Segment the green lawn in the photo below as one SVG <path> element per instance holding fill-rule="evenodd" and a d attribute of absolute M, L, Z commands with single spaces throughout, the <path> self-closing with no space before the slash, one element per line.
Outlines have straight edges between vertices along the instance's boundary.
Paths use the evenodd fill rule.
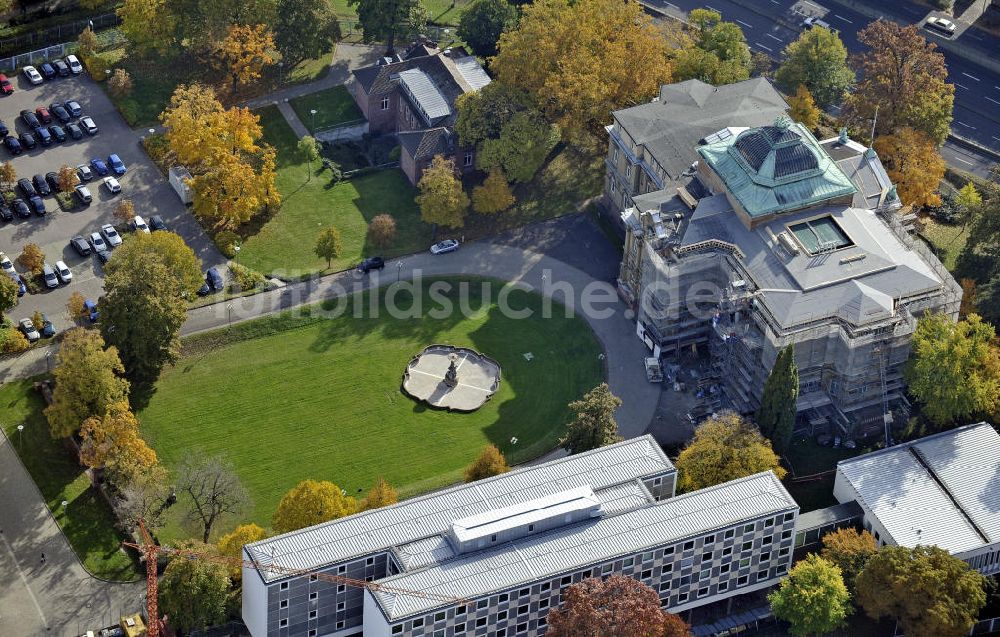
<path fill-rule="evenodd" d="M 114 528 L 114 518 L 106 502 L 90 485 L 89 480 L 66 448 L 50 437 L 47 422 L 41 412 L 45 402 L 33 388 L 31 379 L 8 382 L 0 386 L 0 422 L 42 494 L 55 518 L 88 571 L 98 577 L 110 580 L 131 581 L 139 578 L 134 563 L 120 548 L 122 537 Z M 19 437 L 16 426 L 24 424 L 24 429 Z M 64 501 L 69 503 L 64 507 L 60 504 Z"/>
<path fill-rule="evenodd" d="M 497 443 L 513 463 L 536 457 L 554 447 L 569 417 L 566 405 L 602 381 L 601 348 L 582 318 L 540 318 L 541 297 L 516 289 L 510 296 L 510 307 L 533 309 L 533 318 L 520 320 L 504 317 L 493 302 L 502 284 L 491 280 L 492 290 L 482 291 L 482 280 L 462 280 L 469 292 L 466 306 L 477 312 L 466 319 L 459 311 L 458 279 L 446 279 L 453 289 L 444 295 L 457 310 L 443 318 L 393 318 L 380 303 L 378 319 L 364 308 L 365 318 L 354 318 L 355 308 L 342 303 L 343 315 L 323 317 L 315 310 L 266 318 L 184 340 L 184 356 L 161 376 L 149 405 L 140 414 L 143 434 L 166 466 L 173 467 L 190 454 L 221 454 L 231 460 L 256 505 L 248 519 L 266 526 L 279 498 L 290 488 L 305 478 L 331 480 L 354 496 L 367 489 L 381 474 L 406 497 L 461 480 L 462 470 L 487 442 Z M 500 391 L 478 411 L 466 415 L 429 409 L 404 396 L 400 390 L 401 375 L 411 357 L 432 342 L 465 345 L 494 357 L 503 368 Z M 160 536 L 170 539 L 187 533 L 175 517 Z M 425 314 L 436 306 L 425 288 L 419 297 Z M 412 306 L 408 291 L 396 295 L 398 307 L 404 310 Z M 371 308 L 367 294 L 361 307 Z M 530 362 L 522 354 L 532 352 Z"/>
<path fill-rule="evenodd" d="M 329 128 L 351 122 L 363 121 L 363 115 L 345 86 L 336 86 L 331 88 L 301 96 L 290 100 L 290 104 L 304 125 L 312 132 Z M 317 110 L 315 117 L 311 115 L 311 110 Z"/>
<path fill-rule="evenodd" d="M 430 23 L 441 25 L 457 25 L 462 14 L 467 7 L 472 4 L 472 0 L 435 0 L 421 0 L 427 12 L 427 18 Z M 357 19 L 356 8 L 349 5 L 348 0 L 331 0 L 331 5 L 336 15 L 349 19 Z"/>
<path fill-rule="evenodd" d="M 947 224 L 936 222 L 930 215 L 920 218 L 924 226 L 920 234 L 930 243 L 946 268 L 950 271 L 955 271 L 958 257 L 967 242 L 969 234 L 967 228 L 962 224 Z"/>
<path fill-rule="evenodd" d="M 333 224 L 339 229 L 343 240 L 343 255 L 332 263 L 332 271 L 343 270 L 357 263 L 365 256 L 376 253 L 389 256 L 412 253 L 426 248 L 431 243 L 431 227 L 420 220 L 419 211 L 413 199 L 415 192 L 401 171 L 394 169 L 381 171 L 330 186 L 328 172 L 317 172 L 307 181 L 309 166 L 295 156 L 296 137 L 275 106 L 269 106 L 259 111 L 266 141 L 275 146 L 278 152 L 277 184 L 283 199 L 279 212 L 258 231 L 246 240 L 240 254 L 240 262 L 261 272 L 293 278 L 324 270 L 328 264 L 313 253 L 316 237 L 322 228 Z M 368 245 L 366 235 L 368 222 L 379 213 L 391 213 L 397 222 L 398 234 L 395 243 L 384 249 Z M 314 172 L 320 166 L 313 162 Z"/>

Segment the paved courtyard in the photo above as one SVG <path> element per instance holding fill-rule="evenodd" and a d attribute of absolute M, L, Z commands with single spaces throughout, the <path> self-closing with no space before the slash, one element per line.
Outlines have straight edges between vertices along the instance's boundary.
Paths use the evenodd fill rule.
<path fill-rule="evenodd" d="M 26 243 L 35 243 L 42 247 L 50 264 L 63 259 L 73 272 L 73 281 L 54 290 L 25 295 L 10 314 L 16 320 L 41 310 L 61 330 L 72 326 L 65 310 L 66 301 L 74 290 L 96 299 L 103 289 L 103 269 L 95 257 L 81 258 L 69 245 L 69 239 L 78 234 L 86 236 L 106 223 L 114 223 L 113 210 L 120 199 L 127 198 L 133 201 L 137 213 L 147 219 L 153 215 L 161 215 L 169 229 L 181 235 L 207 266 L 223 264 L 225 260 L 141 148 L 139 135 L 126 125 L 103 90 L 86 75 L 52 80 L 38 86 L 31 86 L 20 76 L 13 80 L 17 90 L 11 95 L 0 99 L 0 118 L 14 134 L 28 130 L 18 116 L 21 110 L 72 100 L 79 101 L 85 115 L 93 117 L 99 129 L 97 135 L 36 148 L 12 158 L 6 150 L 0 150 L 0 157 L 12 163 L 20 178 L 57 170 L 63 165 L 77 166 L 94 158 L 106 159 L 110 153 L 117 153 L 127 165 L 127 173 L 120 178 L 123 193 L 113 196 L 96 179 L 88 184 L 94 200 L 90 206 L 73 212 L 60 211 L 53 196 L 43 198 L 49 211 L 44 218 L 19 219 L 0 225 L 0 247 L 15 263 L 15 268 L 23 274 L 23 268 L 15 261 Z M 116 224 L 120 232 L 126 231 L 122 224 Z"/>

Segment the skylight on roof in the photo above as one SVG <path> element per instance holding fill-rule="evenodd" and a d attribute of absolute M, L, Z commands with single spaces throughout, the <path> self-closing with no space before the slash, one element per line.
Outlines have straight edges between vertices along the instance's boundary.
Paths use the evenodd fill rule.
<path fill-rule="evenodd" d="M 807 252 L 813 255 L 852 246 L 853 242 L 830 215 L 800 222 L 789 226 L 789 229 Z"/>

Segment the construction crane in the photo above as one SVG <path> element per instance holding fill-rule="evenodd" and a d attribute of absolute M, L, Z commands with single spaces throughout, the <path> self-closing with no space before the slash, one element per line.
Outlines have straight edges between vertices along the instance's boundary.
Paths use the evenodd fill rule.
<path fill-rule="evenodd" d="M 155 544 L 145 525 L 144 520 L 140 519 L 139 528 L 143 543 L 122 542 L 124 546 L 136 549 L 146 561 L 148 637 L 159 637 L 163 624 L 158 613 L 158 594 L 157 561 L 158 555 L 176 556 L 194 560 L 201 560 L 235 568 L 248 567 L 281 575 L 292 576 L 309 576 L 322 581 L 380 592 L 416 597 L 463 606 L 471 603 L 467 599 L 429 592 L 412 590 L 374 582 L 307 570 L 292 568 L 274 564 L 261 564 L 254 561 L 219 555 L 215 555 L 194 550 L 165 547 Z"/>

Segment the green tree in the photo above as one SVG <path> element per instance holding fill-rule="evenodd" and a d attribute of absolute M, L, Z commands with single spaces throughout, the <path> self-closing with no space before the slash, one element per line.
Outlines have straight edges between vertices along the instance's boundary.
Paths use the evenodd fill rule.
<path fill-rule="evenodd" d="M 167 0 L 126 0 L 115 10 L 121 21 L 120 29 L 132 50 L 142 57 L 167 56 L 173 53 L 176 38 L 177 20 Z"/>
<path fill-rule="evenodd" d="M 177 556 L 171 558 L 159 583 L 159 607 L 161 612 L 169 617 L 172 626 L 185 632 L 197 629 L 204 629 L 221 623 L 226 619 L 231 582 L 227 569 L 224 565 L 210 561 Z M 212 547 L 190 543 L 181 547 L 202 552 L 212 552 Z"/>
<path fill-rule="evenodd" d="M 55 385 L 52 395 L 52 402 L 44 411 L 53 438 L 64 438 L 77 432 L 85 419 L 94 416 L 103 417 L 111 405 L 127 399 L 129 390 L 129 382 L 121 377 L 125 369 L 114 346 L 105 348 L 104 340 L 96 332 L 76 327 L 65 333 L 58 354 L 59 363 L 53 373 Z"/>
<path fill-rule="evenodd" d="M 798 369 L 795 363 L 793 346 L 790 345 L 780 351 L 764 386 L 761 403 L 756 415 L 756 422 L 762 434 L 769 439 L 777 452 L 784 453 L 791 439 L 797 411 L 797 401 L 799 389 Z"/>
<path fill-rule="evenodd" d="M 563 603 L 549 611 L 546 635 L 550 637 L 614 637 L 618 636 L 641 637 L 657 637 L 662 634 L 664 625 L 664 614 L 660 607 L 659 595 L 650 587 L 634 578 L 622 575 L 612 575 L 606 579 L 590 578 L 568 587 L 563 594 Z"/>
<path fill-rule="evenodd" d="M 535 111 L 520 111 L 504 124 L 497 138 L 484 140 L 480 143 L 477 155 L 477 165 L 481 170 L 499 166 L 514 182 L 525 182 L 531 180 L 544 163 L 549 154 L 559 141 L 560 132 L 558 127 L 547 122 L 541 114 Z"/>
<path fill-rule="evenodd" d="M 572 454 L 579 453 L 621 441 L 614 413 L 623 402 L 612 393 L 607 383 L 602 383 L 590 391 L 580 400 L 570 402 L 569 407 L 576 417 L 567 425 L 566 435 L 561 442 L 561 446 Z"/>
<path fill-rule="evenodd" d="M 307 480 L 299 483 L 283 496 L 272 517 L 272 526 L 275 532 L 280 534 L 315 525 L 354 513 L 358 510 L 357 501 L 353 498 L 345 495 L 337 485 L 327 481 Z"/>
<path fill-rule="evenodd" d="M 800 84 L 795 95 L 786 99 L 790 107 L 789 116 L 794 120 L 801 123 L 811 130 L 815 130 L 819 122 L 821 113 L 808 89 L 804 85 Z"/>
<path fill-rule="evenodd" d="M 307 181 L 311 181 L 312 173 L 311 163 L 320 158 L 319 146 L 315 138 L 307 135 L 299 139 L 297 146 L 297 150 L 300 157 L 307 161 Z"/>
<path fill-rule="evenodd" d="M 938 144 L 943 143 L 949 133 L 954 99 L 954 85 L 947 83 L 947 69 L 943 55 L 921 35 L 916 24 L 902 26 L 891 21 L 879 20 L 871 23 L 858 33 L 858 41 L 871 49 L 857 58 L 862 78 L 854 91 L 845 99 L 842 118 L 850 125 L 860 130 L 869 131 L 878 107 L 876 134 L 889 134 L 903 127 L 909 127 L 922 132 Z"/>
<path fill-rule="evenodd" d="M 749 77 L 752 57 L 744 35 L 739 26 L 734 23 L 722 21 L 719 12 L 707 9 L 695 9 L 690 12 L 689 21 L 696 31 L 696 36 L 693 40 L 682 35 L 679 45 L 673 53 L 675 66 L 674 75 L 675 81 L 697 79 L 718 85 L 745 80 Z"/>
<path fill-rule="evenodd" d="M 781 479 L 786 473 L 767 439 L 763 437 L 757 428 L 733 411 L 724 411 L 703 421 L 696 429 L 693 438 L 681 452 L 676 462 L 679 475 L 678 489 L 684 492 L 697 490 L 771 469 Z"/>
<path fill-rule="evenodd" d="M 78 38 L 78 52 L 81 57 L 88 57 L 97 53 L 100 45 L 98 38 L 91 28 L 88 25 L 80 34 Z"/>
<path fill-rule="evenodd" d="M 494 444 L 488 444 L 483 449 L 481 453 L 475 461 L 465 469 L 464 478 L 466 483 L 502 474 L 508 472 L 510 469 L 502 452 Z"/>
<path fill-rule="evenodd" d="M 977 209 L 983 202 L 982 197 L 976 188 L 974 182 L 970 181 L 959 190 L 956 196 L 956 205 L 960 206 L 969 211 Z"/>
<path fill-rule="evenodd" d="M 397 503 L 399 498 L 396 490 L 383 478 L 379 477 L 374 485 L 369 491 L 361 507 L 364 510 L 371 510 Z"/>
<path fill-rule="evenodd" d="M 274 36 L 276 47 L 281 54 L 283 66 L 289 70 L 304 60 L 317 58 L 327 53 L 335 42 L 342 38 L 338 20 L 331 7 L 330 3 L 324 0 L 278 0 L 276 7 L 276 21 L 274 25 Z"/>
<path fill-rule="evenodd" d="M 177 359 L 179 347 L 178 331 L 186 319 L 186 299 L 202 285 L 200 262 L 178 236 L 167 232 L 149 234 L 139 233 L 117 249 L 105 268 L 105 296 L 99 300 L 99 328 L 106 342 L 116 347 L 124 364 L 126 375 L 133 383 L 146 384 L 155 381 L 164 365 Z"/>
<path fill-rule="evenodd" d="M 961 637 L 969 632 L 986 601 L 985 578 L 964 562 L 937 546 L 921 546 L 912 549 L 900 546 L 884 546 L 868 562 L 857 578 L 857 601 L 869 616 L 876 620 L 887 617 L 898 621 L 903 632 L 909 637 Z"/>
<path fill-rule="evenodd" d="M 517 17 L 517 9 L 506 0 L 477 0 L 472 5 L 466 8 L 459 21 L 457 35 L 467 43 L 475 55 L 482 57 L 490 57 L 497 54 L 497 43 L 502 32 L 516 23 Z"/>
<path fill-rule="evenodd" d="M 494 81 L 477 91 L 463 94 L 456 99 L 457 115 L 455 125 L 455 130 L 459 137 L 460 144 L 464 146 L 477 146 L 485 140 L 498 138 L 504 125 L 512 119 L 515 114 L 528 109 L 529 97 L 525 91 L 498 81 Z M 8 183 L 13 183 L 17 178 L 11 178 Z"/>
<path fill-rule="evenodd" d="M 334 226 L 329 226 L 320 232 L 314 251 L 318 257 L 326 260 L 328 270 L 332 264 L 332 260 L 337 258 L 343 253 L 343 246 L 341 236 L 339 230 Z"/>
<path fill-rule="evenodd" d="M 0 313 L 5 313 L 17 305 L 18 301 L 18 295 L 19 287 L 12 277 L 4 276 L 0 278 Z"/>
<path fill-rule="evenodd" d="M 490 214 L 504 211 L 508 209 L 514 204 L 515 200 L 503 171 L 498 167 L 490 170 L 482 185 L 476 186 L 473 190 L 472 199 L 473 209 L 480 214 Z"/>
<path fill-rule="evenodd" d="M 806 637 L 822 635 L 844 626 L 851 610 L 850 597 L 839 567 L 814 554 L 809 554 L 805 559 L 797 563 L 777 589 L 768 596 L 772 611 L 777 618 L 790 623 L 790 633 L 798 637 Z"/>
<path fill-rule="evenodd" d="M 856 588 L 856 579 L 870 558 L 875 555 L 878 549 L 877 544 L 872 534 L 865 530 L 859 531 L 852 528 L 842 528 L 822 536 L 823 547 L 820 556 L 839 567 L 849 591 L 854 592 Z"/>
<path fill-rule="evenodd" d="M 775 73 L 775 80 L 788 90 L 804 85 L 822 109 L 841 102 L 846 92 L 854 85 L 855 75 L 847 63 L 848 55 L 846 48 L 836 32 L 820 27 L 804 30 L 796 40 L 784 48 L 784 60 Z"/>
<path fill-rule="evenodd" d="M 386 41 L 386 51 L 388 55 L 394 54 L 396 40 L 405 40 L 419 33 L 426 23 L 426 13 L 418 0 L 348 0 L 348 5 L 356 8 L 359 23 L 362 29 L 363 41 L 369 43 L 380 41 Z"/>
<path fill-rule="evenodd" d="M 464 226 L 464 218 L 469 206 L 469 199 L 463 190 L 461 182 L 457 176 L 454 162 L 438 155 L 433 158 L 431 166 L 425 170 L 418 184 L 420 193 L 416 196 L 416 202 L 420 208 L 422 220 L 430 224 L 440 224 L 454 229 Z"/>
<path fill-rule="evenodd" d="M 919 321 L 912 340 L 912 352 L 905 373 L 910 393 L 921 403 L 923 412 L 931 421 L 940 426 L 980 413 L 990 413 L 996 409 L 1000 400 L 1000 355 L 994 343 L 995 329 L 976 314 L 970 314 L 964 321 L 954 322 L 944 314 L 926 314 Z"/>

